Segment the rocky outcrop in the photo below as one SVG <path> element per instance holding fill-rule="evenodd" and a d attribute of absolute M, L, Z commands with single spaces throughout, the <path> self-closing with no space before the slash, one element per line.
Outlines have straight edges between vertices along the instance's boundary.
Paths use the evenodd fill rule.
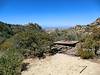
<path fill-rule="evenodd" d="M 100 25 L 100 17 L 98 18 L 97 18 L 95 22 L 91 23 L 93 25 Z"/>
<path fill-rule="evenodd" d="M 56 45 L 52 47 L 50 53 L 52 54 L 61 53 L 69 55 L 74 55 L 75 57 L 76 54 L 76 50 L 77 52 L 76 47 L 73 47 L 61 45 Z"/>

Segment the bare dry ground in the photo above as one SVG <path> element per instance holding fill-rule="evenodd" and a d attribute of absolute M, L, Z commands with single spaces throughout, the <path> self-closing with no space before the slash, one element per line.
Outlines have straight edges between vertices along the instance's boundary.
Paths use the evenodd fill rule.
<path fill-rule="evenodd" d="M 40 59 L 33 59 L 35 60 L 31 59 L 28 59 L 23 62 L 27 62 L 31 64 L 28 66 L 28 70 L 27 71 L 23 71 L 22 74 L 23 75 L 100 75 L 100 64 L 91 62 L 86 60 L 81 59 L 78 57 L 74 57 L 62 54 L 55 54 L 57 55 L 47 57 L 44 59 L 38 60 Z"/>

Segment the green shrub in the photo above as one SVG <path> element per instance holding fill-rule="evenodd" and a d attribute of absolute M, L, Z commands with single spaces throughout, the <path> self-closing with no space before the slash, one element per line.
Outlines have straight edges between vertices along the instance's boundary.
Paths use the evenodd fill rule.
<path fill-rule="evenodd" d="M 82 51 L 81 56 L 80 54 L 81 58 L 86 59 L 93 58 L 95 55 L 93 51 L 85 50 L 86 51 Z"/>
<path fill-rule="evenodd" d="M 77 52 L 78 56 L 79 56 L 84 59 L 86 59 L 93 58 L 95 55 L 96 54 L 92 51 L 87 50 L 83 50 L 81 47 L 80 50 L 79 48 Z"/>
<path fill-rule="evenodd" d="M 6 51 L 0 58 L 0 75 L 20 75 L 21 71 L 21 66 L 23 58 L 20 53 L 15 50 L 17 49 L 10 49 Z"/>
<path fill-rule="evenodd" d="M 23 56 L 25 59 L 29 57 L 34 57 L 33 54 L 35 52 L 28 49 L 17 49 Z"/>
<path fill-rule="evenodd" d="M 50 35 L 45 32 L 33 30 L 32 32 L 31 30 L 29 31 L 21 32 L 14 35 L 14 36 L 7 40 L 1 45 L 0 44 L 0 49 L 4 51 L 5 50 L 11 48 L 19 49 L 20 53 L 22 53 L 23 56 L 25 56 L 25 58 L 32 56 L 31 57 L 39 55 L 39 52 L 41 57 L 42 55 L 40 54 L 44 54 L 42 53 L 46 52 L 50 49 L 50 45 L 54 42 L 52 42 L 52 38 L 53 37 L 49 36 Z"/>
<path fill-rule="evenodd" d="M 40 48 L 38 50 L 37 48 L 34 52 L 34 56 L 39 58 L 44 57 L 44 50 Z"/>

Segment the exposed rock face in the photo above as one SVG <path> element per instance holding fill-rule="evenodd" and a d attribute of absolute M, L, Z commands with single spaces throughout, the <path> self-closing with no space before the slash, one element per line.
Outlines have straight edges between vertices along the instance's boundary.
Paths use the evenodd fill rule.
<path fill-rule="evenodd" d="M 96 53 L 100 56 L 100 49 L 98 50 L 97 51 Z"/>
<path fill-rule="evenodd" d="M 100 25 L 100 18 L 99 18 L 95 20 L 97 21 L 96 22 Z"/>
<path fill-rule="evenodd" d="M 63 53 L 67 51 L 69 47 L 61 45 L 56 45 L 51 48 L 51 52 L 50 53 L 54 54 L 59 53 Z"/>
<path fill-rule="evenodd" d="M 95 22 L 92 23 L 92 25 L 100 25 L 100 17 L 98 18 L 97 18 Z"/>
<path fill-rule="evenodd" d="M 76 55 L 77 49 L 76 51 L 76 47 L 65 46 L 61 45 L 56 45 L 51 48 L 51 52 L 52 54 L 61 53 L 71 55 Z"/>

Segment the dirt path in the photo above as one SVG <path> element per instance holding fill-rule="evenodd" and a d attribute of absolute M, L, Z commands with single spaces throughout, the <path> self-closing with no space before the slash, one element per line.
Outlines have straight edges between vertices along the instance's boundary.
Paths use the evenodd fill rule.
<path fill-rule="evenodd" d="M 41 60 L 36 59 L 34 60 L 30 59 L 23 61 L 26 62 L 30 62 L 29 69 L 27 71 L 23 71 L 22 74 L 23 75 L 100 75 L 100 64 L 95 63 L 85 60 L 83 60 L 78 57 L 74 57 L 62 54 L 56 54 L 56 55 L 49 57 L 46 58 Z"/>

